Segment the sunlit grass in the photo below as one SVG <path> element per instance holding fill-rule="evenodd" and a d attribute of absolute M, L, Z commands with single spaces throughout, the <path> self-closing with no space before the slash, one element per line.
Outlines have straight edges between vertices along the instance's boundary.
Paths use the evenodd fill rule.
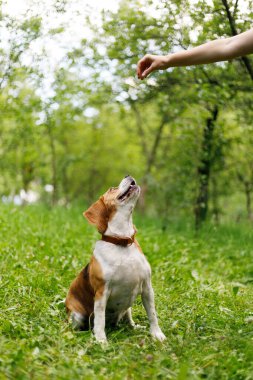
<path fill-rule="evenodd" d="M 25 207 L 0 206 L 0 251 L 1 255 L 0 300 L 0 379 L 164 379 L 251 379 L 253 371 L 253 310 L 252 295 L 253 273 L 253 233 L 250 226 L 230 225 L 219 227 L 207 226 L 197 237 L 191 229 L 175 228 L 170 224 L 164 232 L 159 226 L 160 222 L 137 217 L 138 239 L 152 266 L 157 309 L 161 326 L 167 337 L 166 343 L 156 343 L 149 337 L 147 317 L 139 299 L 133 309 L 133 318 L 140 324 L 146 326 L 146 330 L 132 330 L 123 324 L 118 328 L 107 332 L 109 343 L 108 347 L 102 348 L 93 341 L 91 332 L 75 332 L 67 324 L 63 301 L 70 283 L 76 274 L 89 259 L 93 245 L 99 235 L 82 218 L 82 209 L 73 208 L 69 209 L 59 208 L 51 210 L 41 206 Z"/>

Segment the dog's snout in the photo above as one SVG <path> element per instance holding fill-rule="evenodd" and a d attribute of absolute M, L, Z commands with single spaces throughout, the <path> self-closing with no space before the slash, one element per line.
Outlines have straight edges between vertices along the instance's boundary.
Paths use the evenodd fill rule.
<path fill-rule="evenodd" d="M 126 179 L 129 181 L 131 181 L 131 185 L 136 185 L 136 181 L 134 179 L 131 175 L 127 175 L 123 178 Z"/>

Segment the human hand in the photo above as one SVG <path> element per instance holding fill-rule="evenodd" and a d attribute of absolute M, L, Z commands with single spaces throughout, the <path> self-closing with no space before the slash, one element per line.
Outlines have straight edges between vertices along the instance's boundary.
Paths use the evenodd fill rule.
<path fill-rule="evenodd" d="M 137 75 L 139 79 L 144 79 L 152 72 L 161 69 L 166 69 L 168 66 L 168 57 L 166 56 L 159 56 L 155 55 L 147 54 L 140 60 L 139 61 L 137 65 Z"/>

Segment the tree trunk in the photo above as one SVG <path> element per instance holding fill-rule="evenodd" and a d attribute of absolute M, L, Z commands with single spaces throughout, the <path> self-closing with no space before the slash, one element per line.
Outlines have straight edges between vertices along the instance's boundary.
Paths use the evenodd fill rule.
<path fill-rule="evenodd" d="M 138 133 L 141 141 L 142 151 L 144 156 L 147 157 L 148 157 L 148 150 L 147 146 L 146 141 L 145 131 L 143 127 L 143 123 L 142 119 L 141 114 L 138 108 L 135 104 L 133 101 L 131 105 L 135 115 L 136 119 L 136 124 Z"/>
<path fill-rule="evenodd" d="M 217 186 L 217 182 L 215 177 L 213 177 L 212 180 L 212 211 L 214 218 L 215 223 L 218 225 L 220 221 L 220 210 L 218 202 L 218 195 Z"/>
<path fill-rule="evenodd" d="M 225 9 L 228 20 L 230 27 L 231 33 L 233 36 L 238 35 L 238 32 L 235 24 L 235 20 L 234 17 L 231 12 L 227 0 L 221 0 Z M 251 78 L 252 81 L 253 79 L 253 70 L 252 65 L 249 58 L 245 56 L 244 56 L 240 58 L 244 65 L 248 73 Z"/>
<path fill-rule="evenodd" d="M 215 124 L 218 114 L 218 108 L 216 105 L 212 111 L 212 115 L 206 121 L 206 125 L 204 129 L 202 147 L 202 155 L 199 166 L 197 170 L 199 186 L 198 184 L 198 193 L 195 205 L 195 226 L 196 230 L 198 230 L 207 217 L 208 208 L 209 186 L 209 182 L 212 163 L 212 159 L 211 155 L 213 146 L 213 135 Z"/>
<path fill-rule="evenodd" d="M 66 164 L 62 169 L 62 186 L 65 199 L 65 204 L 67 205 L 70 201 L 70 194 L 69 189 L 70 189 L 68 176 L 67 173 L 68 164 Z"/>
<path fill-rule="evenodd" d="M 21 172 L 22 176 L 23 188 L 25 191 L 26 192 L 28 191 L 29 185 L 33 178 L 33 165 L 31 164 L 25 163 L 21 165 Z"/>
<path fill-rule="evenodd" d="M 253 220 L 253 217 L 251 205 L 252 204 L 251 199 L 251 193 L 253 188 L 253 184 L 252 180 L 248 180 L 244 178 L 242 174 L 239 172 L 237 172 L 237 175 L 238 179 L 242 184 L 244 188 L 244 190 L 246 201 L 246 207 L 247 217 L 249 220 Z"/>
<path fill-rule="evenodd" d="M 147 177 L 150 173 L 153 165 L 155 163 L 157 152 L 157 150 L 159 146 L 163 131 L 165 125 L 168 121 L 168 119 L 167 115 L 164 115 L 164 116 L 158 129 L 157 129 L 153 145 L 151 151 L 147 160 L 147 164 L 145 176 Z"/>
<path fill-rule="evenodd" d="M 252 216 L 251 199 L 251 187 L 249 183 L 247 182 L 243 183 L 245 184 L 245 188 L 246 202 L 247 217 L 250 221 L 252 220 Z"/>
<path fill-rule="evenodd" d="M 55 143 L 52 131 L 52 127 L 51 122 L 48 115 L 46 124 L 47 132 L 48 132 L 49 142 L 51 157 L 51 164 L 52 184 L 53 188 L 52 195 L 52 205 L 55 205 L 58 199 L 58 190 L 57 175 L 56 156 Z"/>
<path fill-rule="evenodd" d="M 235 22 L 234 16 L 231 12 L 227 0 L 222 0 L 223 5 L 225 8 L 227 17 L 229 22 L 231 33 L 233 36 L 238 35 L 238 33 Z M 246 202 L 247 216 L 249 220 L 253 219 L 251 208 L 251 190 L 248 185 L 248 183 L 244 182 L 245 188 Z M 240 58 L 244 65 L 252 81 L 253 81 L 253 69 L 252 64 L 250 60 L 247 56 L 244 56 Z M 236 6 L 238 5 L 236 2 Z"/>
<path fill-rule="evenodd" d="M 134 112 L 136 118 L 136 122 L 138 134 L 141 142 L 142 152 L 146 160 L 146 167 L 145 171 L 141 185 L 142 189 L 138 203 L 140 208 L 141 212 L 145 213 L 146 204 L 145 199 L 146 201 L 146 194 L 148 190 L 148 178 L 151 172 L 153 166 L 156 160 L 157 152 L 163 133 L 164 127 L 168 121 L 168 116 L 167 114 L 163 116 L 161 123 L 156 131 L 155 136 L 151 150 L 149 151 L 147 144 L 147 140 L 140 111 L 134 102 L 132 102 L 131 106 Z"/>
<path fill-rule="evenodd" d="M 158 129 L 157 129 L 153 145 L 149 154 L 147 157 L 146 168 L 142 183 L 142 189 L 139 201 L 139 206 L 141 211 L 144 212 L 146 208 L 146 194 L 148 190 L 148 178 L 151 172 L 153 166 L 156 160 L 157 154 L 157 152 L 161 139 L 164 128 L 168 120 L 168 116 L 164 114 L 164 116 Z"/>

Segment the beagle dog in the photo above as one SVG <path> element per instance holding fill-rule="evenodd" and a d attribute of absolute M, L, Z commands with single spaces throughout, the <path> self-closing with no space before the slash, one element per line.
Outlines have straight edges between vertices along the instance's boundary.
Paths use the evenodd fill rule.
<path fill-rule="evenodd" d="M 102 235 L 102 239 L 96 242 L 94 251 L 89 264 L 85 267 L 72 283 L 66 298 L 66 307 L 69 318 L 75 327 L 81 329 L 88 329 L 91 323 L 94 327 L 94 334 L 97 342 L 106 343 L 105 324 L 116 324 L 124 317 L 132 327 L 136 327 L 131 314 L 131 307 L 137 296 L 141 294 L 143 304 L 147 313 L 150 324 L 150 331 L 152 336 L 159 341 L 166 339 L 158 324 L 154 301 L 154 294 L 151 282 L 151 271 L 150 266 L 135 237 L 136 231 L 132 221 L 132 213 L 140 193 L 140 188 L 132 176 L 126 176 L 120 183 L 118 187 L 111 188 L 93 204 L 84 214 L 88 221 L 95 226 Z"/>

